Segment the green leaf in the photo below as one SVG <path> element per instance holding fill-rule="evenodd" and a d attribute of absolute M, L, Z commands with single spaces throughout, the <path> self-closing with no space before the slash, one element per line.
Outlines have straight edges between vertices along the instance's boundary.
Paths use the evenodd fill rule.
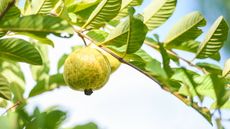
<path fill-rule="evenodd" d="M 38 44 L 34 44 L 34 45 L 38 50 L 40 54 L 43 61 L 43 64 L 38 66 L 31 65 L 31 67 L 30 65 L 32 75 L 35 81 L 37 81 L 46 80 L 49 76 L 49 69 L 50 71 L 49 64 L 48 54 L 48 50 L 47 46 L 42 45 Z"/>
<path fill-rule="evenodd" d="M 93 6 L 98 5 L 101 0 L 92 0 L 88 1 L 90 0 L 75 1 L 75 0 L 71 2 L 70 0 L 67 4 L 66 1 L 66 0 L 65 1 L 65 5 L 67 6 L 68 10 L 68 12 L 72 12 L 76 13 L 74 12 L 79 12 L 84 10 Z"/>
<path fill-rule="evenodd" d="M 102 30 L 99 30 L 95 29 L 90 31 L 87 33 L 87 37 L 88 36 L 92 39 L 97 42 L 101 42 L 105 41 L 106 38 L 109 34 L 106 32 Z"/>
<path fill-rule="evenodd" d="M 222 71 L 220 67 L 217 65 L 212 64 L 203 62 L 198 62 L 200 63 L 196 63 L 196 65 L 202 68 L 206 71 L 213 74 L 220 75 L 221 75 Z"/>
<path fill-rule="evenodd" d="M 38 33 L 48 34 L 51 33 L 55 34 L 68 33 L 72 34 L 73 32 L 72 28 L 71 27 L 68 23 L 68 22 L 63 20 L 60 18 L 51 16 L 39 15 L 28 15 L 30 16 L 25 16 L 18 18 L 14 18 L 4 21 L 0 24 L 0 31 L 6 31 L 21 32 L 25 32 L 37 34 Z"/>
<path fill-rule="evenodd" d="M 53 9 L 58 2 L 62 0 L 38 0 L 40 1 L 36 0 L 26 0 L 26 6 L 25 6 L 23 14 L 25 15 L 40 14 L 50 14 Z"/>
<path fill-rule="evenodd" d="M 196 83 L 194 79 L 197 75 L 198 76 L 197 74 L 191 71 L 188 71 L 184 68 L 180 68 L 182 69 L 177 69 L 175 73 L 172 77 L 173 80 L 177 80 L 181 82 L 182 84 L 183 82 L 182 90 L 181 88 L 179 92 L 182 94 L 187 95 L 191 97 L 198 96 L 201 100 L 201 95 L 199 93 L 197 89 L 198 85 L 197 81 Z M 186 94 L 183 93 L 186 92 Z"/>
<path fill-rule="evenodd" d="M 162 57 L 163 67 L 166 72 L 168 77 L 171 77 L 173 74 L 173 72 L 170 66 L 170 59 L 168 54 L 166 50 L 163 45 L 164 44 L 158 43 L 160 48 L 159 47 L 160 51 Z"/>
<path fill-rule="evenodd" d="M 0 57 L 6 59 L 22 62 L 24 62 L 36 65 L 40 65 L 42 64 L 42 60 L 40 54 L 37 50 L 33 45 L 26 41 L 21 39 L 12 38 L 8 38 L 6 39 L 1 39 L 0 42 Z"/>
<path fill-rule="evenodd" d="M 15 0 L 3 0 L 1 1 L 0 10 L 0 20 L 4 15 L 10 8 L 10 7 L 14 5 Z"/>
<path fill-rule="evenodd" d="M 121 7 L 121 4 L 122 0 L 102 0 L 102 1 L 93 12 L 90 16 L 86 23 L 83 26 L 83 28 L 98 28 L 104 25 L 104 24 L 112 19 L 118 14 Z"/>
<path fill-rule="evenodd" d="M 91 122 L 89 122 L 89 123 L 81 125 L 78 125 L 72 128 L 69 129 L 99 129 L 97 125 L 95 123 Z"/>
<path fill-rule="evenodd" d="M 62 67 L 63 66 L 65 61 L 68 56 L 67 54 L 63 54 L 59 60 L 57 66 L 57 72 L 59 72 Z"/>
<path fill-rule="evenodd" d="M 66 113 L 63 111 L 59 110 L 54 107 L 51 108 L 43 112 L 41 112 L 37 109 L 36 108 L 30 122 L 27 123 L 25 128 L 28 129 L 56 129 L 60 128 L 60 126 L 62 123 L 66 118 Z"/>
<path fill-rule="evenodd" d="M 6 108 L 7 106 L 7 101 L 4 99 L 0 98 L 0 108 Z"/>
<path fill-rule="evenodd" d="M 230 59 L 228 59 L 225 63 L 222 73 L 222 76 L 225 77 L 229 74 L 230 74 Z"/>
<path fill-rule="evenodd" d="M 0 128 L 3 129 L 18 129 L 18 118 L 17 120 L 18 116 L 17 113 L 12 112 L 8 112 L 6 116 L 1 116 L 0 119 Z"/>
<path fill-rule="evenodd" d="M 122 0 L 122 3 L 121 8 L 118 15 L 115 17 L 113 21 L 115 21 L 119 20 L 124 17 L 128 16 L 128 9 L 129 7 L 138 6 L 142 4 L 143 2 L 143 0 Z"/>
<path fill-rule="evenodd" d="M 0 97 L 4 98 L 5 99 L 10 100 L 12 96 L 11 94 L 10 85 L 10 84 L 4 76 L 0 75 Z"/>
<path fill-rule="evenodd" d="M 161 63 L 155 59 L 153 58 L 147 53 L 143 50 L 142 51 L 141 49 L 136 52 L 132 54 L 127 54 L 124 58 L 126 61 L 132 64 L 137 67 L 143 71 L 148 73 L 152 76 L 158 79 L 166 79 L 167 77 L 167 75 L 163 68 L 161 67 Z"/>
<path fill-rule="evenodd" d="M 8 61 L 4 61 L 0 60 L 0 71 L 3 76 L 8 77 L 6 78 L 7 80 L 10 84 L 10 88 L 13 94 L 14 99 L 13 97 L 14 102 L 18 101 L 19 100 L 20 102 L 24 102 L 25 100 L 23 96 L 24 92 L 25 82 L 24 74 L 23 74 L 21 69 L 18 63 Z"/>
<path fill-rule="evenodd" d="M 66 86 L 66 83 L 65 82 L 62 74 L 53 74 L 55 75 L 50 76 L 48 81 L 49 81 L 48 85 L 47 85 L 45 80 L 39 81 L 34 87 L 31 91 L 29 95 L 29 97 L 33 97 L 34 96 L 39 95 L 45 92 L 50 91 L 57 88 L 61 86 Z"/>
<path fill-rule="evenodd" d="M 221 108 L 229 98 L 229 94 L 227 94 L 225 87 L 225 80 L 221 78 L 220 79 L 217 75 L 213 74 L 210 74 L 210 78 L 212 81 L 212 82 L 214 89 L 216 98 L 216 102 L 217 102 L 216 108 Z"/>
<path fill-rule="evenodd" d="M 1 18 L 0 19 L 1 22 L 7 20 L 18 17 L 20 17 L 21 13 L 19 9 L 15 6 L 11 6 L 5 13 L 3 17 Z"/>
<path fill-rule="evenodd" d="M 17 32 L 16 35 L 20 35 L 27 36 L 29 38 L 33 38 L 31 39 L 36 40 L 40 43 L 49 45 L 53 47 L 54 47 L 54 45 L 53 41 L 48 38 L 46 34 L 41 34 L 43 33 L 37 34 L 30 33 L 24 32 Z"/>
<path fill-rule="evenodd" d="M 120 47 L 125 47 L 125 50 L 122 52 L 125 53 L 130 54 L 135 52 L 140 49 L 145 39 L 145 37 L 147 33 L 147 28 L 140 19 L 130 16 L 126 21 L 118 25 L 115 29 L 115 30 L 110 33 L 105 42 L 99 44 Z"/>
<path fill-rule="evenodd" d="M 214 54 L 218 53 L 218 52 L 221 48 L 223 46 L 224 42 L 227 38 L 228 33 L 228 29 L 229 29 L 227 24 L 223 17 L 224 16 L 220 16 L 214 23 L 208 32 L 204 40 L 201 44 L 197 52 L 196 58 L 201 58 L 199 59 L 206 58 L 207 58 L 213 55 Z"/>
<path fill-rule="evenodd" d="M 175 24 L 171 30 L 169 32 L 164 41 L 165 44 L 167 48 L 173 48 L 181 45 L 181 43 L 196 39 L 196 38 L 202 34 L 202 30 L 198 28 L 206 25 L 206 22 L 204 18 L 201 13 L 197 12 L 193 12 L 185 16 Z"/>
<path fill-rule="evenodd" d="M 172 47 L 175 49 L 186 51 L 189 52 L 196 53 L 199 47 L 200 42 L 192 40 L 184 42 L 177 46 Z"/>
<path fill-rule="evenodd" d="M 153 38 L 147 37 L 146 38 L 144 42 L 145 44 L 156 50 L 160 52 L 160 49 L 158 48 L 160 48 L 157 41 L 156 42 Z M 169 57 L 171 59 L 178 64 L 179 64 L 179 58 L 173 53 L 168 50 L 166 50 L 167 54 Z"/>
<path fill-rule="evenodd" d="M 144 22 L 147 26 L 149 30 L 152 30 L 158 27 L 167 21 L 167 20 L 173 13 L 176 7 L 177 0 L 154 0 L 144 11 L 143 15 L 144 17 Z"/>

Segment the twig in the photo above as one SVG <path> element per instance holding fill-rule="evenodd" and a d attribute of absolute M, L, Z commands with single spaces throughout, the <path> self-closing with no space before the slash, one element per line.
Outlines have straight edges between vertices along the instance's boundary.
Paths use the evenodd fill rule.
<path fill-rule="evenodd" d="M 10 107 L 4 112 L 0 115 L 2 116 L 10 110 L 14 108 L 15 108 L 21 104 L 20 100 L 19 102 L 18 100 L 15 104 Z"/>
<path fill-rule="evenodd" d="M 87 46 L 86 40 L 85 39 L 83 35 L 79 32 L 77 33 L 79 37 L 83 40 L 85 46 Z"/>

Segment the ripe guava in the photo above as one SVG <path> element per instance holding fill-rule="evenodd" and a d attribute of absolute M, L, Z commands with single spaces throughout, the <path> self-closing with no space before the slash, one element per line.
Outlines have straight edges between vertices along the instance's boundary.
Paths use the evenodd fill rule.
<path fill-rule="evenodd" d="M 98 50 L 93 48 L 88 47 L 84 47 L 74 51 L 74 52 L 69 55 L 65 61 L 64 66 L 64 72 L 63 74 L 65 82 L 73 89 L 75 90 L 84 91 L 86 95 L 91 95 L 93 90 L 97 90 L 103 87 L 108 80 L 111 72 L 111 70 L 108 59 Z"/>
<path fill-rule="evenodd" d="M 101 49 L 94 44 L 92 42 L 89 46 L 89 47 L 98 49 L 100 51 L 105 55 L 109 62 L 111 69 L 111 73 L 112 73 L 118 69 L 121 63 L 120 62 L 117 58 L 114 57 L 110 54 Z"/>

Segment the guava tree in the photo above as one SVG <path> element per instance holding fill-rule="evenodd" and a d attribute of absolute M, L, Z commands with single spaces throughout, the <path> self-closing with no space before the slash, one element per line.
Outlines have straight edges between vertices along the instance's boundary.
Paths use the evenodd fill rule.
<path fill-rule="evenodd" d="M 53 129 L 59 128 L 66 117 L 66 113 L 54 107 L 41 112 L 37 107 L 32 114 L 24 108 L 30 98 L 52 90 L 61 86 L 69 86 L 75 90 L 84 91 L 86 95 L 90 95 L 95 90 L 102 88 L 109 78 L 110 74 L 118 68 L 120 63 L 132 67 L 157 83 L 162 89 L 171 94 L 198 112 L 211 124 L 215 123 L 219 129 L 223 129 L 221 122 L 225 120 L 222 116 L 222 110 L 230 109 L 230 60 L 227 60 L 224 66 L 215 65 L 207 62 L 205 59 L 220 61 L 221 56 L 219 52 L 227 38 L 229 28 L 223 16 L 218 17 L 208 31 L 202 41 L 196 40 L 202 33 L 202 27 L 206 26 L 206 21 L 200 12 L 192 12 L 183 17 L 169 30 L 165 30 L 166 34 L 166 38 L 161 42 L 157 34 L 151 35 L 150 33 L 167 21 L 173 13 L 176 7 L 177 0 L 155 0 L 139 14 L 135 13 L 135 7 L 142 5 L 143 0 L 83 0 L 79 1 L 73 0 L 0 0 L 0 98 L 0 107 L 6 110 L 0 118 L 0 127 L 5 129 L 24 128 L 28 129 L 43 128 Z M 58 61 L 56 74 L 50 74 L 50 61 L 53 60 L 48 58 L 48 53 L 47 44 L 55 48 L 55 43 L 47 36 L 54 35 L 55 36 L 68 39 L 74 35 L 78 35 L 84 43 L 84 46 L 76 46 L 72 48 L 73 53 L 65 54 Z M 36 82 L 36 84 L 30 92 L 29 96 L 24 96 L 26 81 L 24 75 L 29 73 L 23 73 L 20 66 L 20 62 L 29 63 L 32 75 L 31 75 Z M 143 45 L 147 46 L 161 55 L 161 61 L 150 55 L 143 49 Z M 92 129 L 97 128 L 96 124 L 90 123 L 86 125 L 73 127 L 70 129 L 79 129 L 83 128 Z M 183 57 L 179 51 L 183 51 L 187 52 L 194 57 L 192 61 Z M 203 106 L 206 99 L 212 100 L 211 106 Z M 64 77 L 62 72 L 64 66 Z M 15 111 L 11 111 L 14 107 Z"/>

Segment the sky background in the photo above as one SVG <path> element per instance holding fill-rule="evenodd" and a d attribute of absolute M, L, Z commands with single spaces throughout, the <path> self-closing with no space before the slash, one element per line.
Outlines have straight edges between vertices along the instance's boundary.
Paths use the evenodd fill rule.
<path fill-rule="evenodd" d="M 68 118 L 64 126 L 65 127 L 77 124 L 82 124 L 91 121 L 96 122 L 101 129 L 215 129 L 200 115 L 194 110 L 184 104 L 176 98 L 168 93 L 160 89 L 158 85 L 151 80 L 132 68 L 125 65 L 122 65 L 116 72 L 112 74 L 107 84 L 100 90 L 96 91 L 90 96 L 85 96 L 83 92 L 74 91 L 69 88 L 65 87 L 54 90 L 54 91 L 45 93 L 37 97 L 30 99 L 27 109 L 31 110 L 38 105 L 41 109 L 45 109 L 51 106 L 57 105 L 62 109 L 68 112 Z M 173 16 L 161 27 L 153 32 L 151 33 L 156 33 L 160 35 L 160 40 L 162 41 L 167 33 L 167 32 L 177 20 L 188 13 L 199 9 L 196 0 L 178 0 L 177 8 Z M 70 39 L 64 39 L 51 36 L 51 37 L 55 43 L 55 48 L 50 47 L 51 73 L 56 73 L 56 64 L 60 56 L 64 53 L 70 52 L 70 47 L 76 45 L 82 44 L 82 42 L 79 38 L 75 36 Z M 30 91 L 35 83 L 30 75 L 29 73 L 26 77 L 28 81 L 26 87 L 27 91 L 26 95 L 28 95 L 28 91 Z M 160 60 L 160 55 L 145 46 L 143 47 L 155 58 Z M 145 0 L 143 6 L 136 9 L 141 12 L 143 8 L 147 6 L 151 0 Z M 29 66 L 23 63 L 23 71 L 28 72 L 29 70 Z M 204 29 L 205 32 L 207 29 L 213 21 L 208 21 L 208 25 Z M 225 123 L 226 129 L 230 129 L 230 124 Z M 186 57 L 189 54 L 185 54 Z M 193 58 L 193 56 L 187 58 Z"/>

